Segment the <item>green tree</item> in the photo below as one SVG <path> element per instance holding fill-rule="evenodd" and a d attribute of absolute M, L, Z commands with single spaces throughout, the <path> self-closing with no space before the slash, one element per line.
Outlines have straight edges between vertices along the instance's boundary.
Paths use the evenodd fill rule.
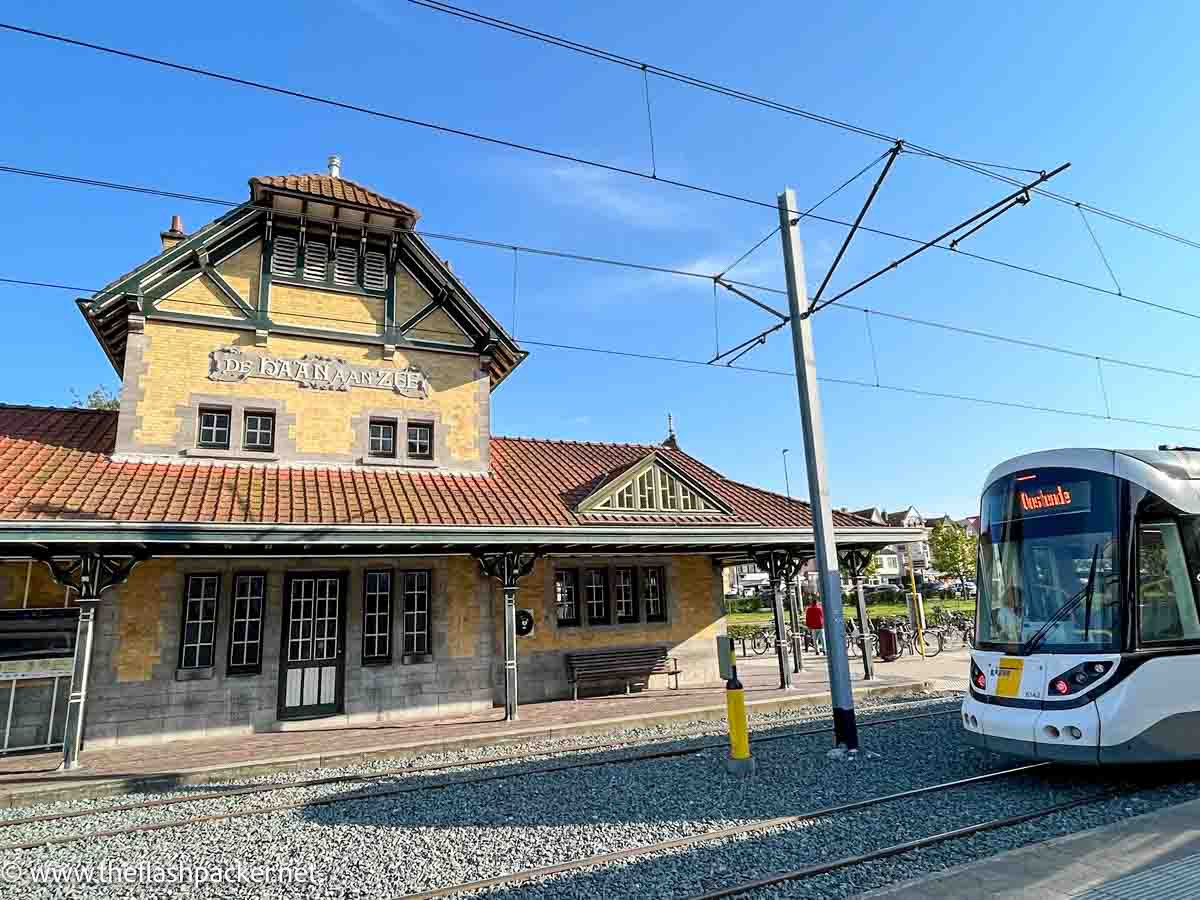
<path fill-rule="evenodd" d="M 975 579 L 976 569 L 978 539 L 956 523 L 943 521 L 933 528 L 929 541 L 931 559 L 935 569 L 956 576 L 962 585 L 966 596 L 965 582 L 968 578 Z"/>
<path fill-rule="evenodd" d="M 86 398 L 81 398 L 77 390 L 71 388 L 71 393 L 73 397 L 72 406 L 79 408 L 106 410 L 118 410 L 120 403 L 119 398 L 115 391 L 103 385 L 99 385 L 88 394 Z"/>

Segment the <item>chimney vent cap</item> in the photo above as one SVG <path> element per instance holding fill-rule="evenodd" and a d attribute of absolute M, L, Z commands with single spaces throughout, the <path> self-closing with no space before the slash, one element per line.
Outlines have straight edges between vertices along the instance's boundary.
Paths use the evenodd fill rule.
<path fill-rule="evenodd" d="M 328 168 L 329 176 L 333 178 L 340 178 L 340 172 L 342 160 L 340 156 L 336 154 L 328 156 Z"/>

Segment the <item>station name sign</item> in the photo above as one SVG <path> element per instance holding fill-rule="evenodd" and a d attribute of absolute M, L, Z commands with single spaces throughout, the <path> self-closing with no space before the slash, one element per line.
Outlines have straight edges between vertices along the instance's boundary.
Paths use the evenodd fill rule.
<path fill-rule="evenodd" d="M 210 352 L 210 380 L 221 382 L 242 382 L 252 378 L 292 382 L 303 388 L 326 391 L 348 391 L 352 388 L 366 388 L 388 390 L 406 397 L 425 399 L 429 394 L 428 379 L 421 370 L 412 366 L 403 369 L 356 365 L 339 358 L 308 353 L 298 359 L 292 359 L 242 350 L 236 347 L 225 347 Z"/>

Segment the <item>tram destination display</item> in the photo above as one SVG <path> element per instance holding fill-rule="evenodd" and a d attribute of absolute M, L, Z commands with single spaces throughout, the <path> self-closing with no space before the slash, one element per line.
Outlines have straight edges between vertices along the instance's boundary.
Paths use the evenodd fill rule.
<path fill-rule="evenodd" d="M 1014 479 L 1011 494 L 1000 494 L 987 497 L 991 506 L 989 520 L 994 523 L 1047 516 L 1091 512 L 1091 484 L 1088 480 L 1064 481 L 1051 478 L 1042 479 L 1035 475 L 1021 475 Z"/>

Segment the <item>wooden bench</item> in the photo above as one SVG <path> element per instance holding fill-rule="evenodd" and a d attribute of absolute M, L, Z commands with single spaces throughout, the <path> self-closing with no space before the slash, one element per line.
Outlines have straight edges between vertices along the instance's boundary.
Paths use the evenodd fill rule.
<path fill-rule="evenodd" d="M 568 681 L 572 684 L 574 700 L 578 700 L 579 682 L 589 680 L 624 680 L 627 695 L 633 683 L 645 684 L 651 674 L 663 674 L 674 677 L 675 685 L 667 685 L 672 689 L 678 689 L 678 677 L 680 673 L 677 659 L 668 655 L 667 649 L 662 647 L 639 647 L 565 653 Z"/>

